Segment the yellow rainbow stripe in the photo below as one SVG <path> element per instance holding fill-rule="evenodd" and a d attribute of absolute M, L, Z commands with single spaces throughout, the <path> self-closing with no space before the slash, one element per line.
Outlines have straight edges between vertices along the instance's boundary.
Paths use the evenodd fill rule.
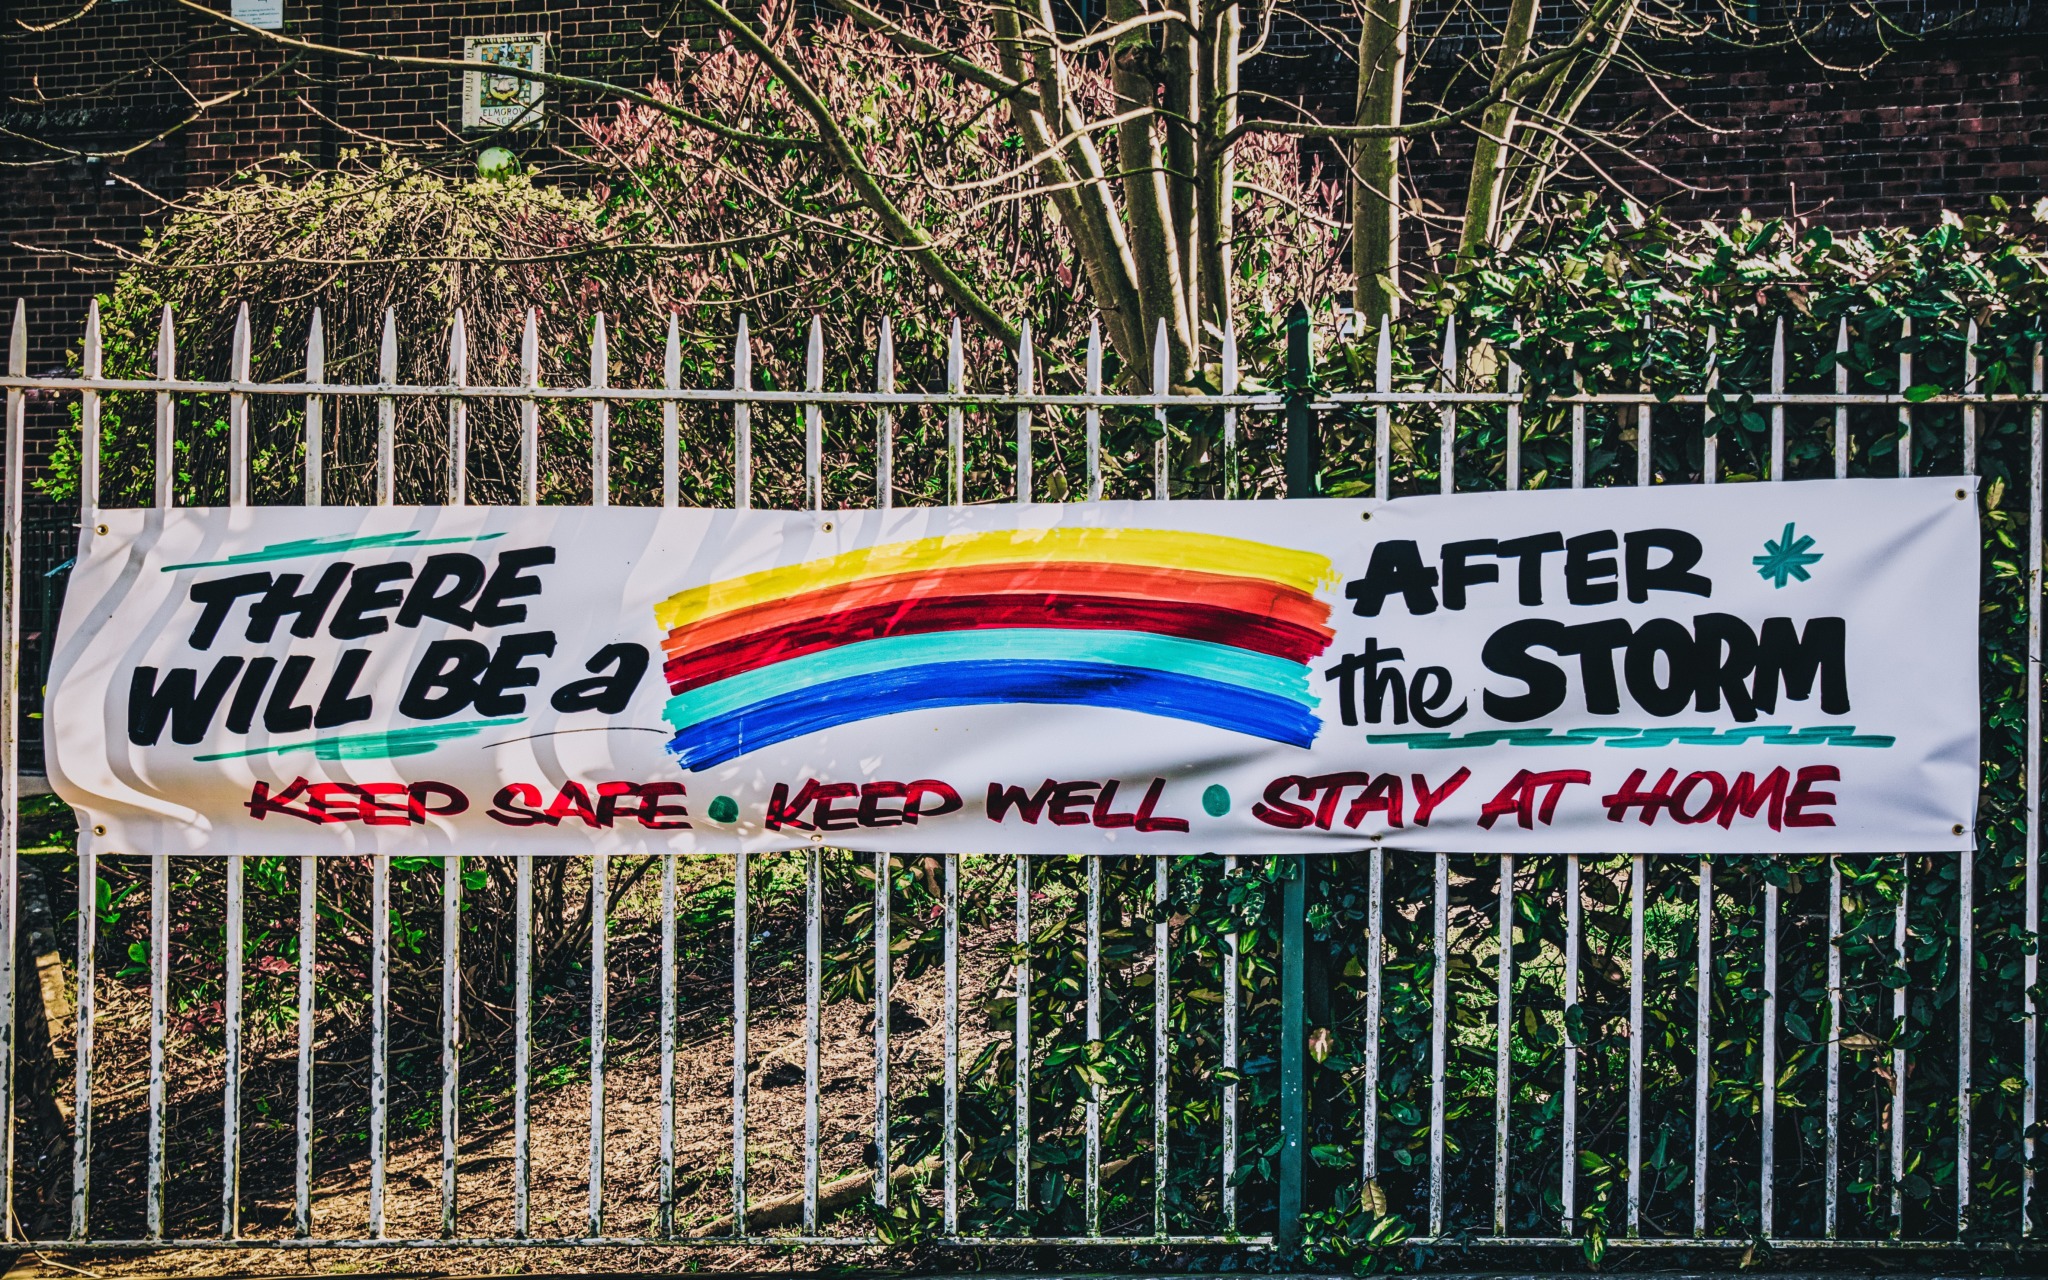
<path fill-rule="evenodd" d="M 1330 560 L 1322 555 L 1233 537 L 1176 530 L 1059 527 L 952 534 L 874 546 L 797 564 L 755 572 L 679 592 L 655 606 L 658 624 L 667 631 L 740 609 L 872 577 L 981 565 L 1056 561 L 1128 565 L 1196 571 L 1257 579 L 1310 594 L 1335 581 Z"/>

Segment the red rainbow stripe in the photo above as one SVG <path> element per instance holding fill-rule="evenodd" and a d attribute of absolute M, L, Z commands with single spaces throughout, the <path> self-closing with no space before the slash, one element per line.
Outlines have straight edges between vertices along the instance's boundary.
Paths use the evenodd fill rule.
<path fill-rule="evenodd" d="M 694 652 L 838 614 L 862 611 L 878 605 L 922 602 L 951 597 L 985 597 L 1012 594 L 1042 597 L 1059 595 L 1132 600 L 1250 615 L 1313 633 L 1323 642 L 1310 652 L 1318 652 L 1335 635 L 1327 626 L 1329 607 L 1309 593 L 1270 580 L 1198 571 L 1119 564 L 1051 561 L 1019 564 L 980 564 L 888 575 L 797 594 L 718 614 L 673 630 L 662 643 L 671 662 Z"/>
<path fill-rule="evenodd" d="M 679 693 L 792 658 L 841 646 L 885 637 L 995 628 L 1041 628 L 1133 631 L 1210 642 L 1306 664 L 1323 651 L 1333 634 L 1326 627 L 1202 603 L 1093 595 L 1020 592 L 982 595 L 934 595 L 874 603 L 823 615 L 794 619 L 693 649 L 664 663 L 664 673 L 672 690 Z"/>

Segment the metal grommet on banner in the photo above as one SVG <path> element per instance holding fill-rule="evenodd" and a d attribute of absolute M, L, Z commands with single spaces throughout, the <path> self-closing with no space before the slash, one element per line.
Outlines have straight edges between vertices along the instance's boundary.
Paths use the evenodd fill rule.
<path fill-rule="evenodd" d="M 1369 510 L 1361 513 L 1362 520 L 1368 521 L 1372 518 L 1372 514 Z"/>
<path fill-rule="evenodd" d="M 822 522 L 822 532 L 831 532 L 834 527 L 833 522 L 829 521 Z"/>
<path fill-rule="evenodd" d="M 92 829 L 92 835 L 102 837 L 106 835 L 106 827 L 102 824 L 95 824 Z"/>
<path fill-rule="evenodd" d="M 95 526 L 95 533 L 98 535 L 106 535 L 109 531 L 108 526 L 104 524 L 99 524 Z"/>
<path fill-rule="evenodd" d="M 1958 489 L 1956 492 L 1956 498 L 1959 500 L 1966 500 L 1967 496 L 1966 490 L 1962 489 Z"/>
<path fill-rule="evenodd" d="M 1960 836 L 1964 834 L 1965 830 L 1964 824 L 1958 823 L 1953 826 L 1952 831 L 1954 835 Z"/>

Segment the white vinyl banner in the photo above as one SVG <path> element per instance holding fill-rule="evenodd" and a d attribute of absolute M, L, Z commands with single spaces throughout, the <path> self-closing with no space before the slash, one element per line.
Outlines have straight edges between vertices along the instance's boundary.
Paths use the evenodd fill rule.
<path fill-rule="evenodd" d="M 83 534 L 51 672 L 45 727 L 51 780 L 100 854 L 708 852 L 826 845 L 911 852 L 1252 854 L 1382 848 L 1480 852 L 1901 852 L 1970 848 L 1978 782 L 1977 524 L 1974 480 L 1922 478 L 1315 501 L 1102 503 L 808 513 L 589 508 L 267 508 L 102 512 Z"/>

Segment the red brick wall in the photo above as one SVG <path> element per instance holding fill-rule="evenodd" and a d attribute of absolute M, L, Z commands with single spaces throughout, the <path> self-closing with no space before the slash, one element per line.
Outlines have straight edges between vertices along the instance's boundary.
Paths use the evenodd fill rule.
<path fill-rule="evenodd" d="M 15 131 L 58 134 L 91 148 L 134 143 L 177 118 L 187 91 L 201 99 L 270 73 L 265 84 L 134 157 L 110 165 L 0 170 L 0 299 L 31 298 L 33 367 L 52 368 L 77 341 L 86 301 L 109 272 L 73 257 L 133 244 L 156 207 L 146 191 L 168 199 L 219 180 L 247 164 L 294 149 L 319 163 L 375 137 L 451 158 L 462 152 L 454 73 L 359 64 L 281 69 L 281 55 L 201 22 L 162 0 L 102 0 L 85 19 L 46 36 L 22 37 L 13 19 L 42 24 L 74 10 L 73 0 L 0 0 L 0 123 Z M 1939 209 L 1980 210 L 1994 194 L 2019 203 L 2048 195 L 2048 10 L 2004 5 L 1998 32 L 1983 27 L 1893 54 L 1864 73 L 1823 71 L 1801 54 L 1731 55 L 1683 62 L 1669 92 L 1691 120 L 1672 117 L 1648 132 L 1640 149 L 1657 173 L 1608 154 L 1599 159 L 1635 192 L 1681 218 L 1784 213 L 1794 206 L 1838 225 L 1931 221 Z M 577 4 L 561 0 L 286 0 L 295 35 L 388 53 L 459 56 L 464 36 L 539 31 L 550 33 L 550 66 L 572 75 L 641 81 L 664 65 L 663 47 L 684 33 L 652 31 L 667 10 L 648 0 Z M 1291 84 L 1259 87 L 1328 104 L 1348 103 L 1352 87 L 1329 33 L 1276 31 Z M 1459 208 L 1468 135 L 1449 130 L 1415 142 L 1408 163 L 1417 193 L 1446 214 Z M 1667 105 L 1619 73 L 1587 109 L 1593 126 L 1669 117 Z M 591 98 L 549 89 L 549 131 L 526 146 L 570 142 L 563 120 L 597 107 Z M 1834 60 L 1852 64 L 1869 51 L 1831 49 Z M 113 97 L 79 97 L 112 82 L 121 86 Z M 1418 251 L 1429 233 L 1422 220 L 1410 220 Z M 22 158 L 18 143 L 0 158 Z"/>
<path fill-rule="evenodd" d="M 1745 207 L 1764 217 L 1797 212 L 1840 226 L 1932 223 L 1943 209 L 1982 212 L 1993 195 L 2023 205 L 2048 195 L 2048 38 L 2032 42 L 1967 41 L 1933 56 L 1899 53 L 1864 74 L 1825 71 L 1806 59 L 1706 59 L 1684 67 L 1688 79 L 1666 90 L 1691 121 L 1670 115 L 1671 108 L 1644 87 L 1623 86 L 1595 97 L 1580 121 L 1590 129 L 1627 129 L 1666 116 L 1633 149 L 1656 170 L 1589 146 L 1599 164 L 1637 196 L 1679 219 L 1731 218 Z M 1419 192 L 1447 211 L 1461 208 L 1469 136 L 1446 133 L 1415 144 L 1408 165 Z"/>
<path fill-rule="evenodd" d="M 136 244 L 161 203 L 224 180 L 251 164 L 295 152 L 316 163 L 332 163 L 343 149 L 387 142 L 460 164 L 476 143 L 460 134 L 459 76 L 452 71 L 301 61 L 161 0 L 103 0 L 82 19 L 45 34 L 24 34 L 19 24 L 46 25 L 77 11 L 75 0 L 0 0 L 0 127 L 92 152 L 132 148 L 181 120 L 192 102 L 227 97 L 193 122 L 129 156 L 102 163 L 67 160 L 50 167 L 0 169 L 0 302 L 10 316 L 15 297 L 30 300 L 32 370 L 56 370 L 78 345 L 87 302 L 111 277 L 113 255 Z M 460 58 L 465 36 L 544 32 L 550 36 L 549 69 L 576 76 L 642 83 L 667 63 L 666 47 L 681 36 L 658 31 L 667 8 L 652 0 L 581 4 L 558 0 L 286 0 L 287 35 L 379 53 Z M 549 88 L 547 128 L 513 135 L 507 143 L 536 150 L 573 142 L 566 120 L 599 109 L 594 97 Z M 34 413 L 30 459 L 45 457 L 59 420 L 54 413 Z M 35 148 L 0 138 L 0 160 L 41 159 Z"/>

